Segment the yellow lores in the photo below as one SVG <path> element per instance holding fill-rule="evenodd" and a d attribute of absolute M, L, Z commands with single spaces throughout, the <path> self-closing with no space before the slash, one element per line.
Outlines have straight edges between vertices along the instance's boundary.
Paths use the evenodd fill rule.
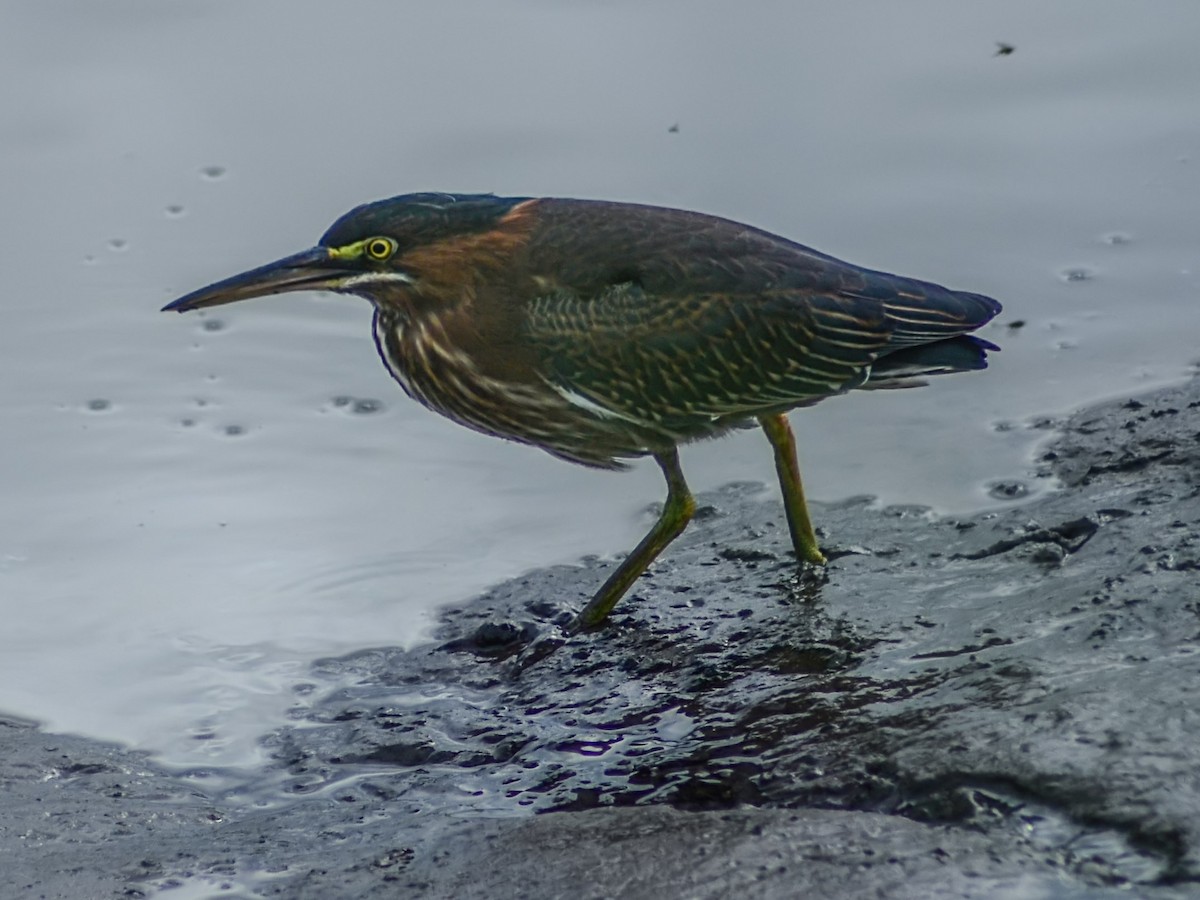
<path fill-rule="evenodd" d="M 390 238 L 381 236 L 375 236 L 345 245 L 328 249 L 329 257 L 340 262 L 350 262 L 365 259 L 377 262 L 383 262 L 387 260 L 395 253 L 398 248 L 396 241 Z"/>

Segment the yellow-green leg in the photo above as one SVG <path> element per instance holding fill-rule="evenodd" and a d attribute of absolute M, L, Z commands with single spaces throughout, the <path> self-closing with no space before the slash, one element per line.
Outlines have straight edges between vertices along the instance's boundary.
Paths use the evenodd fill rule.
<path fill-rule="evenodd" d="M 668 544 L 684 530 L 695 510 L 695 501 L 689 490 L 680 467 L 677 452 L 673 449 L 653 456 L 665 474 L 668 487 L 668 495 L 661 514 L 653 527 L 613 573 L 571 624 L 569 630 L 574 632 L 595 627 L 603 621 L 626 592 Z"/>
<path fill-rule="evenodd" d="M 773 448 L 776 468 L 782 492 L 785 509 L 795 551 L 799 560 L 815 565 L 823 566 L 827 562 L 819 547 L 808 512 L 798 465 L 794 435 L 785 414 L 763 415 L 758 420 Z"/>

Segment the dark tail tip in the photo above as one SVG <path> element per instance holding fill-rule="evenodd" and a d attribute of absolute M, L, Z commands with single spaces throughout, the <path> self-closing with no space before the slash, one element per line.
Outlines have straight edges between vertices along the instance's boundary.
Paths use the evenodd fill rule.
<path fill-rule="evenodd" d="M 917 378 L 930 375 L 987 369 L 987 352 L 1001 350 L 996 344 L 973 335 L 961 335 L 956 337 L 900 350 L 882 357 L 873 366 L 870 378 L 873 382 L 897 379 Z"/>

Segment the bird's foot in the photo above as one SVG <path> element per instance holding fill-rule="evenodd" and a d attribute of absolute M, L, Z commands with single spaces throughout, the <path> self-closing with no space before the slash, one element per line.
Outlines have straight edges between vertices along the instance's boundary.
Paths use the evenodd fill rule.
<path fill-rule="evenodd" d="M 558 627 L 554 627 L 549 633 L 539 636 L 519 653 L 513 659 L 509 670 L 511 675 L 515 677 L 549 657 L 567 642 L 567 637 Z"/>

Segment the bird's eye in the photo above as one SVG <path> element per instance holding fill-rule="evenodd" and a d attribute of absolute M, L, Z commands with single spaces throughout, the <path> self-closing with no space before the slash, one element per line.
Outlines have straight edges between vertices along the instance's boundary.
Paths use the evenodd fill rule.
<path fill-rule="evenodd" d="M 396 249 L 396 243 L 392 239 L 384 237 L 376 237 L 368 240 L 365 244 L 365 251 L 367 256 L 371 259 L 377 261 L 384 261 L 393 255 Z"/>

